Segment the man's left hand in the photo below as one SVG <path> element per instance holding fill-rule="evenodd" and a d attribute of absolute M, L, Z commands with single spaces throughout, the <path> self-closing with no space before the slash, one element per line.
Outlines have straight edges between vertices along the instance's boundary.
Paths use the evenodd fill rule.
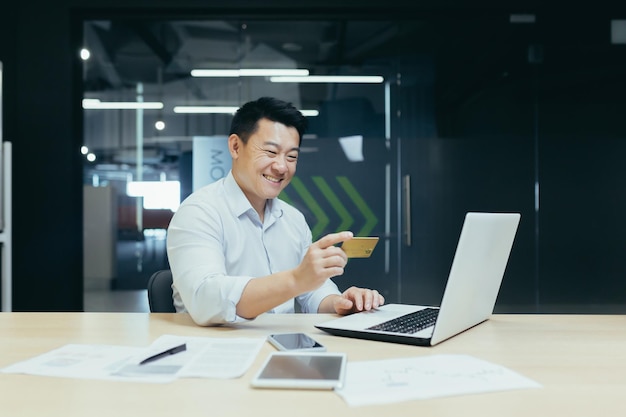
<path fill-rule="evenodd" d="M 337 314 L 345 315 L 357 312 L 375 309 L 384 304 L 384 297 L 376 290 L 355 287 L 353 286 L 344 291 L 342 295 L 334 299 L 333 304 L 334 309 Z"/>

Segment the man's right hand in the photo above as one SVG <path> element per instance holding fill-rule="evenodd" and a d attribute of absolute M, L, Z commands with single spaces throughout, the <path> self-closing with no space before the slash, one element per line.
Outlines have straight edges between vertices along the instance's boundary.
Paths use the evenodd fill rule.
<path fill-rule="evenodd" d="M 344 272 L 344 268 L 347 263 L 348 259 L 345 253 L 337 244 L 353 238 L 353 233 L 349 231 L 335 233 L 329 234 L 312 243 L 299 266 L 293 271 L 300 294 L 301 293 L 314 290 L 320 287 L 328 279 L 335 276 L 341 276 Z"/>

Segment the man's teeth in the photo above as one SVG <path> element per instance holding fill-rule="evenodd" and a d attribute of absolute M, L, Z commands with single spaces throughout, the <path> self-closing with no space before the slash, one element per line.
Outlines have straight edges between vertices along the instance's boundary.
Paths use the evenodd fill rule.
<path fill-rule="evenodd" d="M 279 182 L 280 180 L 279 178 L 273 177 L 266 175 L 264 175 L 266 179 L 268 179 L 270 181 L 275 182 Z"/>

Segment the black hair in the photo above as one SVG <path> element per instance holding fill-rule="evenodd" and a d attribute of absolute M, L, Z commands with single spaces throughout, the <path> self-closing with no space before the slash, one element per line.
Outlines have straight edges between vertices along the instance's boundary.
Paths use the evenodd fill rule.
<path fill-rule="evenodd" d="M 245 144 L 258 127 L 258 121 L 264 118 L 274 122 L 280 123 L 286 126 L 295 128 L 298 131 L 300 143 L 308 125 L 308 121 L 304 115 L 290 103 L 271 97 L 262 97 L 254 101 L 247 102 L 237 110 L 231 123 L 230 134 L 237 134 Z"/>

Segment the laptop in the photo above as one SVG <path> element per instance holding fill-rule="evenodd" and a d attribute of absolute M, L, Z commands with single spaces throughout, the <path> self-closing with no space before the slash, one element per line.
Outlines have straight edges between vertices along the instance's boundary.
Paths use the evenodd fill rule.
<path fill-rule="evenodd" d="M 433 346 L 485 321 L 490 317 L 493 311 L 521 216 L 517 213 L 492 213 L 470 212 L 466 214 L 447 282 L 440 306 L 427 306 L 400 304 L 389 304 L 381 306 L 377 309 L 344 316 L 314 326 L 333 335 L 372 340 L 426 346 Z"/>

